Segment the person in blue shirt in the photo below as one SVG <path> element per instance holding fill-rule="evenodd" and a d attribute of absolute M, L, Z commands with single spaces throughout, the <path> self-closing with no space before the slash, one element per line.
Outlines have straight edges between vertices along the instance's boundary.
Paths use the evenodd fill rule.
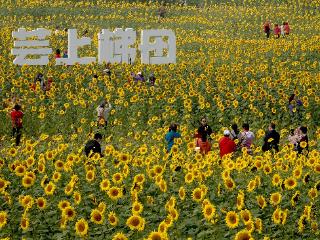
<path fill-rule="evenodd" d="M 177 126 L 178 128 L 177 124 L 173 123 L 174 124 L 171 124 L 169 128 L 169 132 L 166 134 L 165 139 L 166 140 L 168 144 L 167 148 L 167 152 L 171 152 L 170 151 L 174 143 L 174 139 L 176 138 L 180 138 L 181 136 L 181 134 L 177 132 Z"/>

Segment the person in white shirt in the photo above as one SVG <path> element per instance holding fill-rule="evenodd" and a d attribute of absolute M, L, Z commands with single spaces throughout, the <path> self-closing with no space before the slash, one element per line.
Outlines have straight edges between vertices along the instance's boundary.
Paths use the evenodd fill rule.
<path fill-rule="evenodd" d="M 284 29 L 285 23 L 284 23 L 280 26 L 281 36 L 284 37 L 285 37 L 285 33 Z"/>
<path fill-rule="evenodd" d="M 97 112 L 97 116 L 98 126 L 101 127 L 105 127 L 107 126 L 108 118 L 109 113 L 112 107 L 110 103 L 108 102 L 103 101 L 97 108 L 96 110 Z"/>

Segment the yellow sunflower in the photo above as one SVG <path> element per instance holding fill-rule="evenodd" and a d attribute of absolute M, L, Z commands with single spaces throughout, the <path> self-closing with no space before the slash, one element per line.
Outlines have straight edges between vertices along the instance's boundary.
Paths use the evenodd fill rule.
<path fill-rule="evenodd" d="M 116 233 L 113 237 L 112 240 L 128 240 L 128 239 L 125 234 L 121 233 L 123 232 L 118 232 L 120 233 Z"/>
<path fill-rule="evenodd" d="M 97 210 L 98 210 L 103 214 L 105 212 L 106 208 L 106 204 L 104 202 L 100 202 L 97 208 Z"/>
<path fill-rule="evenodd" d="M 29 218 L 27 216 L 23 215 L 21 219 L 20 226 L 22 229 L 23 230 L 25 231 L 29 228 L 30 222 Z"/>
<path fill-rule="evenodd" d="M 228 178 L 224 179 L 224 184 L 227 189 L 231 191 L 236 187 L 234 180 L 230 177 L 231 178 Z"/>
<path fill-rule="evenodd" d="M 132 215 L 134 216 L 131 216 L 127 219 L 126 224 L 131 230 L 135 230 L 142 231 L 144 230 L 145 222 L 144 218 L 140 217 L 142 216 L 136 215 Z"/>
<path fill-rule="evenodd" d="M 76 213 L 74 208 L 70 206 L 69 206 L 63 209 L 63 216 L 68 220 L 73 220 L 76 214 Z"/>
<path fill-rule="evenodd" d="M 93 170 L 89 170 L 88 172 L 87 170 L 86 176 L 86 180 L 90 183 L 94 181 L 95 179 L 95 171 Z"/>
<path fill-rule="evenodd" d="M 54 192 L 56 188 L 55 184 L 51 182 L 50 182 L 45 186 L 45 190 L 44 188 L 46 195 L 53 195 Z"/>
<path fill-rule="evenodd" d="M 108 219 L 109 223 L 113 226 L 116 226 L 117 225 L 119 221 L 115 213 L 114 212 L 110 212 L 108 215 Z"/>
<path fill-rule="evenodd" d="M 35 179 L 30 177 L 30 176 L 25 175 L 22 179 L 22 186 L 26 188 L 28 188 L 32 186 L 33 186 L 33 185 L 35 181 Z"/>
<path fill-rule="evenodd" d="M 87 235 L 88 231 L 88 225 L 87 221 L 83 218 L 82 218 L 76 222 L 75 226 L 76 234 L 82 237 L 86 235 Z"/>
<path fill-rule="evenodd" d="M 275 192 L 277 193 L 272 193 L 270 197 L 270 203 L 274 206 L 278 205 L 281 201 L 282 196 L 281 195 L 279 192 Z"/>
<path fill-rule="evenodd" d="M 143 205 L 139 202 L 135 201 L 132 205 L 132 214 L 135 215 L 139 215 L 143 210 Z"/>
<path fill-rule="evenodd" d="M 237 209 L 240 210 L 244 208 L 244 200 L 245 196 L 243 191 L 241 190 L 240 190 L 237 197 L 236 201 Z"/>
<path fill-rule="evenodd" d="M 79 205 L 81 201 L 81 196 L 80 192 L 76 191 L 73 193 L 73 197 L 75 204 Z"/>
<path fill-rule="evenodd" d="M 192 193 L 192 199 L 197 202 L 201 202 L 203 200 L 204 196 L 203 192 L 201 188 L 195 188 Z"/>
<path fill-rule="evenodd" d="M 243 231 L 238 232 L 235 237 L 235 240 L 253 240 L 253 238 L 252 238 L 250 233 L 246 230 L 241 230 Z"/>
<path fill-rule="evenodd" d="M 297 181 L 292 177 L 287 178 L 284 182 L 285 186 L 286 189 L 291 190 L 295 188 L 297 184 Z"/>
<path fill-rule="evenodd" d="M 166 235 L 164 233 L 158 232 L 151 232 L 148 237 L 147 240 L 166 240 L 168 239 Z"/>
<path fill-rule="evenodd" d="M 202 211 L 204 216 L 208 221 L 212 219 L 215 214 L 216 210 L 216 209 L 213 205 L 209 204 L 206 204 L 203 208 L 203 210 Z"/>
<path fill-rule="evenodd" d="M 115 201 L 119 199 L 123 196 L 123 192 L 121 188 L 117 187 L 111 187 L 110 189 L 109 187 L 108 193 L 108 197 L 109 195 L 110 199 L 115 200 Z"/>
<path fill-rule="evenodd" d="M 256 218 L 255 221 L 255 229 L 261 234 L 263 226 L 262 221 L 260 218 Z"/>
<path fill-rule="evenodd" d="M 280 224 L 281 222 L 281 210 L 278 208 L 273 212 L 272 219 L 275 224 Z"/>
<path fill-rule="evenodd" d="M 240 213 L 240 215 L 245 225 L 247 225 L 248 222 L 252 220 L 252 216 L 250 211 L 246 209 L 245 210 L 241 210 Z"/>
<path fill-rule="evenodd" d="M 265 208 L 267 204 L 265 198 L 261 195 L 260 195 L 256 197 L 258 205 L 261 209 Z"/>
<path fill-rule="evenodd" d="M 234 211 L 229 211 L 226 216 L 225 221 L 228 227 L 232 229 L 237 227 L 239 223 L 239 218 L 238 214 Z"/>
<path fill-rule="evenodd" d="M 7 212 L 3 211 L 0 211 L 0 229 L 1 229 L 6 225 L 7 221 Z"/>
<path fill-rule="evenodd" d="M 277 186 L 281 185 L 282 181 L 281 176 L 280 175 L 276 173 L 276 174 L 273 175 L 272 182 L 273 186 Z"/>
<path fill-rule="evenodd" d="M 109 190 L 110 186 L 110 181 L 107 179 L 103 179 L 100 184 L 100 188 L 102 191 L 106 191 Z"/>
<path fill-rule="evenodd" d="M 91 216 L 91 221 L 96 224 L 102 224 L 104 220 L 104 216 L 99 210 L 95 209 L 93 211 L 92 209 Z"/>
<path fill-rule="evenodd" d="M 42 210 L 46 208 L 47 202 L 46 204 L 46 199 L 42 197 L 39 197 L 36 202 L 37 202 L 37 204 L 38 208 Z"/>
<path fill-rule="evenodd" d="M 180 187 L 179 190 L 179 196 L 181 200 L 184 200 L 186 195 L 186 192 L 184 187 Z"/>

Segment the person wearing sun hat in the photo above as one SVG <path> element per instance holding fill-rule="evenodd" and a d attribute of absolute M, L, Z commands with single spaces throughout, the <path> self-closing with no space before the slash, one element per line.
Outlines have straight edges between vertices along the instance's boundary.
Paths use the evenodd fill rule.
<path fill-rule="evenodd" d="M 234 152 L 236 149 L 236 145 L 234 141 L 230 139 L 230 131 L 228 130 L 224 130 L 224 136 L 220 139 L 219 144 L 220 151 L 220 155 L 221 159 L 224 155 Z"/>

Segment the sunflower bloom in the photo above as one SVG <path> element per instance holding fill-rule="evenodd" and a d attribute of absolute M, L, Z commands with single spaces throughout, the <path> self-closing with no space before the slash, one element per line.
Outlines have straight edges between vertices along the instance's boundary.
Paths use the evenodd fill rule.
<path fill-rule="evenodd" d="M 237 227 L 239 223 L 239 218 L 238 214 L 234 211 L 229 211 L 226 216 L 225 220 L 228 227 L 232 229 Z"/>
<path fill-rule="evenodd" d="M 91 216 L 91 221 L 96 224 L 100 224 L 99 225 L 103 223 L 104 220 L 104 216 L 99 210 L 95 209 L 93 211 L 92 209 Z"/>
<path fill-rule="evenodd" d="M 109 223 L 113 226 L 116 226 L 117 225 L 119 221 L 115 213 L 114 212 L 110 212 L 108 215 L 108 219 Z"/>
<path fill-rule="evenodd" d="M 3 211 L 0 211 L 0 229 L 1 229 L 6 225 L 7 221 L 7 212 Z"/>
<path fill-rule="evenodd" d="M 112 240 L 128 240 L 128 239 L 125 234 L 121 233 L 123 232 L 118 232 L 120 233 L 116 233 L 113 237 Z"/>
<path fill-rule="evenodd" d="M 142 231 L 144 230 L 145 222 L 144 218 L 140 217 L 142 216 L 136 215 L 132 215 L 134 216 L 129 217 L 126 222 L 126 224 L 131 230 L 135 230 Z"/>
<path fill-rule="evenodd" d="M 82 218 L 76 222 L 75 226 L 76 234 L 82 237 L 86 235 L 87 235 L 88 231 L 88 225 L 87 221 L 83 218 Z"/>
<path fill-rule="evenodd" d="M 109 187 L 108 194 L 108 195 L 110 198 L 111 199 L 115 201 L 121 198 L 123 195 L 122 189 L 117 187 L 111 187 L 110 189 Z"/>

